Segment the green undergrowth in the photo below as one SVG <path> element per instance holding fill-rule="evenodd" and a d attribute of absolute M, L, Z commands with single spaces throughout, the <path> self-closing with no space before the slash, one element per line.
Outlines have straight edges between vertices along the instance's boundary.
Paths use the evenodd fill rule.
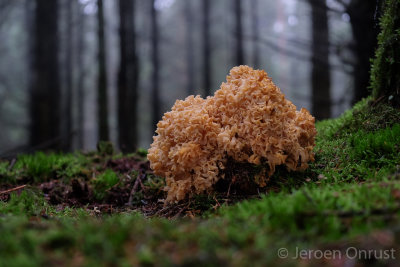
<path fill-rule="evenodd" d="M 103 199 L 105 196 L 105 191 L 110 188 L 111 188 L 115 185 L 120 181 L 120 179 L 116 173 L 114 171 L 107 169 L 104 173 L 100 174 L 96 180 L 94 181 L 95 197 L 98 199 Z"/>
<path fill-rule="evenodd" d="M 120 153 L 118 154 L 114 153 L 112 146 L 106 142 L 103 144 L 98 145 L 98 151 L 94 152 L 84 153 L 79 152 L 63 154 L 57 153 L 51 153 L 37 152 L 33 154 L 24 154 L 20 155 L 16 158 L 11 160 L 11 162 L 0 159 L 0 184 L 15 184 L 24 183 L 35 184 L 45 182 L 54 179 L 62 179 L 69 182 L 69 179 L 79 177 L 88 180 L 92 179 L 95 174 L 107 171 L 105 165 L 110 160 L 114 160 L 124 158 L 134 157 L 140 160 L 145 160 L 147 153 L 144 149 L 140 149 L 135 153 L 125 155 Z M 15 165 L 13 162 L 15 159 Z"/>
<path fill-rule="evenodd" d="M 111 265 L 128 266 L 186 266 L 255 266 L 298 265 L 299 261 L 293 259 L 296 249 L 344 249 L 351 246 L 361 249 L 372 245 L 377 249 L 395 248 L 397 260 L 400 256 L 400 168 L 400 112 L 390 107 L 367 99 L 358 104 L 339 118 L 316 123 L 318 132 L 315 150 L 315 160 L 305 172 L 288 172 L 280 167 L 267 184 L 270 189 L 258 199 L 245 200 L 230 206 L 221 201 L 211 201 L 212 196 L 200 196 L 194 199 L 194 206 L 202 209 L 210 204 L 209 211 L 200 216 L 170 219 L 156 217 L 148 218 L 134 211 L 103 215 L 85 207 L 60 209 L 49 204 L 34 185 L 55 176 L 67 179 L 79 177 L 92 182 L 98 198 L 102 198 L 109 189 L 119 185 L 122 178 L 118 173 L 104 168 L 101 157 L 97 153 L 91 154 L 50 155 L 38 154 L 21 156 L 10 171 L 8 162 L 0 162 L 0 183 L 22 184 L 19 180 L 32 182 L 20 194 L 13 193 L 8 201 L 0 201 L 0 266 L 43 266 L 54 265 L 77 266 Z M 155 176 L 146 186 L 156 191 L 164 184 Z M 388 260 L 375 260 L 360 263 L 379 266 L 388 265 Z M 280 247 L 289 250 L 289 258 L 280 259 L 277 253 Z M 102 157 L 123 158 L 123 155 L 112 155 L 107 147 Z M 322 265 L 311 260 L 301 263 L 317 266 Z M 146 157 L 146 151 L 141 151 L 139 156 Z"/>

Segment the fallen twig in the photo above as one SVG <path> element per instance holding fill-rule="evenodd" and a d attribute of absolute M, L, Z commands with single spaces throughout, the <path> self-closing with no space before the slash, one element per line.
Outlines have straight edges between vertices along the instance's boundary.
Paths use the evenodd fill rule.
<path fill-rule="evenodd" d="M 183 207 L 178 211 L 179 212 L 175 214 L 172 218 L 174 219 L 179 217 L 185 209 L 187 209 L 189 205 L 187 205 Z"/>
<path fill-rule="evenodd" d="M 141 179 L 143 179 L 146 175 L 142 173 L 139 173 L 137 177 L 130 193 L 129 199 L 127 204 L 128 206 L 132 206 L 134 194 L 137 192 L 139 185 L 140 184 L 143 188 L 143 185 Z"/>
<path fill-rule="evenodd" d="M 22 186 L 18 186 L 14 188 L 13 188 L 3 191 L 0 192 L 0 195 L 9 193 L 15 191 L 22 189 L 27 186 L 25 185 L 20 185 Z"/>
<path fill-rule="evenodd" d="M 8 171 L 11 171 L 13 168 L 17 160 L 16 158 L 12 158 L 12 161 L 11 159 L 10 164 L 8 168 Z"/>
<path fill-rule="evenodd" d="M 155 213 L 154 215 L 160 216 L 167 217 L 175 210 L 179 208 L 184 206 L 184 208 L 188 207 L 188 204 L 186 203 L 181 203 L 183 204 L 173 205 L 168 205 L 163 208 Z M 164 212 L 167 211 L 166 213 Z"/>
<path fill-rule="evenodd" d="M 374 106 L 384 99 L 384 96 L 379 97 L 378 99 L 376 99 L 373 101 L 372 102 L 371 106 L 373 107 Z"/>

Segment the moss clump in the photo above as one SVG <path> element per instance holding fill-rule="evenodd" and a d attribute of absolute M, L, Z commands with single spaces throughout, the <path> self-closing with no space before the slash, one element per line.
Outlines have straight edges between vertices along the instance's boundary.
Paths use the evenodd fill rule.
<path fill-rule="evenodd" d="M 360 131 L 354 134 L 350 139 L 351 144 L 354 150 L 353 156 L 353 160 L 362 161 L 366 161 L 369 166 L 384 165 L 392 165 L 398 163 L 400 156 L 400 124 L 395 124 L 392 128 L 388 128 L 379 130 L 373 133 L 365 133 L 364 131 Z"/>
<path fill-rule="evenodd" d="M 380 20 L 381 32 L 378 37 L 378 47 L 371 71 L 371 87 L 373 90 L 373 96 L 376 98 L 383 97 L 395 107 L 400 107 L 400 1 L 396 0 L 383 1 L 384 9 L 384 13 Z"/>
<path fill-rule="evenodd" d="M 11 195 L 10 199 L 7 203 L 0 201 L 0 215 L 9 214 L 21 215 L 34 216 L 40 215 L 41 211 L 50 207 L 47 203 L 40 192 L 36 188 L 27 187 L 19 195 L 15 194 L 15 193 Z"/>
<path fill-rule="evenodd" d="M 333 140 L 351 135 L 360 130 L 367 132 L 367 133 L 390 127 L 397 123 L 400 123 L 400 115 L 399 111 L 386 103 L 376 102 L 370 98 L 367 98 L 357 103 L 352 109 L 347 111 L 340 117 L 336 119 L 332 119 L 318 122 L 317 125 L 318 131 L 317 140 L 324 141 Z"/>
<path fill-rule="evenodd" d="M 38 152 L 34 154 L 27 154 L 18 156 L 16 163 L 13 169 L 3 174 L 7 179 L 8 176 L 8 182 L 15 183 L 19 181 L 39 183 L 62 177 L 69 178 L 73 177 L 79 174 L 86 163 L 87 165 L 87 159 L 81 154 L 53 154 L 55 153 L 46 154 L 42 152 Z M 0 177 L 2 175 L 0 170 Z"/>
<path fill-rule="evenodd" d="M 93 181 L 94 185 L 94 192 L 95 198 L 99 200 L 103 199 L 106 195 L 106 190 L 107 190 L 116 185 L 120 180 L 117 174 L 113 171 L 108 169 L 103 174 L 99 175 L 97 179 Z"/>
<path fill-rule="evenodd" d="M 114 148 L 112 143 L 108 141 L 100 141 L 97 145 L 97 149 L 99 154 L 102 155 L 113 155 L 114 153 Z"/>

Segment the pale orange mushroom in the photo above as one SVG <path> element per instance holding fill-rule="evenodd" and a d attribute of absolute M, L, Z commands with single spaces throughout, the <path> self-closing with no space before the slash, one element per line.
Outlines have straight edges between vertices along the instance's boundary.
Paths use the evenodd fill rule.
<path fill-rule="evenodd" d="M 155 173 L 166 178 L 167 202 L 178 201 L 190 196 L 212 190 L 214 184 L 223 177 L 223 170 L 229 157 L 238 162 L 246 162 L 254 164 L 266 163 L 270 167 L 267 176 L 271 176 L 275 170 L 275 166 L 285 164 L 288 170 L 305 170 L 308 166 L 307 162 L 314 159 L 313 149 L 316 132 L 314 117 L 304 108 L 297 112 L 293 103 L 286 99 L 279 89 L 263 70 L 254 70 L 246 65 L 232 68 L 226 82 L 212 96 L 204 99 L 199 96 L 189 96 L 183 101 L 178 99 L 170 112 L 165 113 L 162 119 L 157 125 L 156 135 L 149 151 L 148 158 Z M 258 186 L 265 186 L 265 180 L 257 178 Z"/>

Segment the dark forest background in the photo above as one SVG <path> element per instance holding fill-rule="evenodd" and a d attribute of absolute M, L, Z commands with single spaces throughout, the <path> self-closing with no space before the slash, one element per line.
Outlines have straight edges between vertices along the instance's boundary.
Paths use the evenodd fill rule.
<path fill-rule="evenodd" d="M 267 71 L 274 81 L 295 105 L 308 108 L 317 119 L 336 117 L 360 99 L 368 95 L 370 60 L 373 56 L 377 38 L 379 11 L 375 0 L 144 0 L 0 0 L 0 157 L 42 149 L 70 151 L 78 149 L 93 150 L 99 140 L 110 140 L 122 151 L 129 152 L 141 147 L 147 148 L 151 142 L 156 124 L 164 112 L 170 109 L 176 99 L 183 99 L 190 94 L 212 95 L 233 66 L 244 64 Z"/>

